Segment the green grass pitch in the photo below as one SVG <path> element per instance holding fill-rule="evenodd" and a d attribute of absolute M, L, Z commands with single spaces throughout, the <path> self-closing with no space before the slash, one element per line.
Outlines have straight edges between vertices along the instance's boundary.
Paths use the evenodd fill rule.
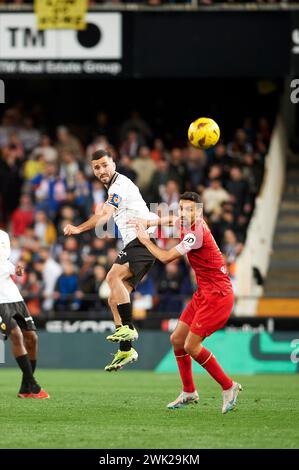
<path fill-rule="evenodd" d="M 51 400 L 16 399 L 20 376 L 18 369 L 1 369 L 0 410 L 1 448 L 68 448 L 129 449 L 133 448 L 162 449 L 241 448 L 299 448 L 299 377 L 295 375 L 264 375 L 235 377 L 245 388 L 239 396 L 237 409 L 223 416 L 221 412 L 222 397 L 220 387 L 208 376 L 197 376 L 196 381 L 201 403 L 178 410 L 166 410 L 165 405 L 176 397 L 181 388 L 177 374 L 160 374 L 152 372 L 131 372 L 126 370 L 111 374 L 98 371 L 38 370 L 36 376 L 51 396 Z"/>

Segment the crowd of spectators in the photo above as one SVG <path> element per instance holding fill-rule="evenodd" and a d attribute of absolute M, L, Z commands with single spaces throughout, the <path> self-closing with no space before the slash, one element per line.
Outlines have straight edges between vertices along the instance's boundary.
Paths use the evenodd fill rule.
<path fill-rule="evenodd" d="M 264 161 L 270 138 L 270 127 L 266 118 L 262 117 L 255 121 L 247 117 L 228 142 L 219 142 L 214 148 L 204 151 L 193 148 L 187 141 L 181 146 L 166 146 L 164 139 L 154 133 L 149 122 L 145 121 L 136 110 L 116 129 L 111 126 L 112 117 L 102 110 L 98 112 L 96 120 L 90 127 L 90 137 L 84 143 L 70 127 L 59 125 L 52 136 L 35 123 L 35 116 L 24 111 L 21 103 L 4 111 L 0 127 L 0 226 L 11 232 L 12 262 L 22 261 L 26 268 L 25 276 L 16 279 L 33 315 L 57 315 L 61 312 L 83 312 L 87 318 L 110 318 L 107 302 L 109 290 L 105 277 L 122 246 L 121 240 L 108 233 L 104 238 L 98 238 L 91 232 L 65 238 L 63 228 L 68 223 L 79 225 L 105 202 L 106 189 L 91 173 L 90 156 L 95 149 L 108 148 L 114 156 L 118 171 L 132 179 L 139 187 L 147 203 L 165 203 L 174 211 L 178 209 L 179 194 L 187 190 L 200 192 L 204 204 L 205 216 L 226 259 L 233 283 L 236 258 L 241 251 L 245 240 L 247 227 L 254 207 L 254 202 L 262 181 Z M 177 317 L 194 290 L 194 279 L 186 260 L 181 259 L 165 266 L 158 262 L 134 293 L 134 318 L 144 318 L 149 311 L 159 312 L 165 317 Z M 160 246 L 168 248 L 177 243 L 166 230 L 160 230 L 157 235 Z"/>

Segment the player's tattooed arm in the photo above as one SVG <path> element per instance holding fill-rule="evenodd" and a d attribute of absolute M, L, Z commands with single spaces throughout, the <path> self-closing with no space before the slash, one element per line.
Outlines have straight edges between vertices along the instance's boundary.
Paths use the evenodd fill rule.
<path fill-rule="evenodd" d="M 175 247 L 174 247 L 169 250 L 165 250 L 160 248 L 153 243 L 150 239 L 149 234 L 145 230 L 144 226 L 140 223 L 136 223 L 135 227 L 137 236 L 140 242 L 144 244 L 149 251 L 158 259 L 165 264 L 166 264 L 182 256 Z"/>
<path fill-rule="evenodd" d="M 104 204 L 102 210 L 95 214 L 91 217 L 85 222 L 78 226 L 77 227 L 70 224 L 67 224 L 64 229 L 64 235 L 72 235 L 79 234 L 86 231 L 93 229 L 97 226 L 106 224 L 113 214 L 116 209 L 112 206 Z"/>

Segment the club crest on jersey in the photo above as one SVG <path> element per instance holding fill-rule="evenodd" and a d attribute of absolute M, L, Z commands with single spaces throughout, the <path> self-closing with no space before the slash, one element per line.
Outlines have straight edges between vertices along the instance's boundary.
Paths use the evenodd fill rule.
<path fill-rule="evenodd" d="M 119 204 L 121 200 L 120 196 L 118 194 L 114 193 L 115 194 L 110 194 L 108 198 L 108 204 L 109 204 L 117 208 L 118 208 Z"/>

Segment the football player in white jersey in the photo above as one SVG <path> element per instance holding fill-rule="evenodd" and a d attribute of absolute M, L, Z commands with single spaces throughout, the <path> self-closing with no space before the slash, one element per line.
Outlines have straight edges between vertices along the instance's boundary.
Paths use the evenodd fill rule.
<path fill-rule="evenodd" d="M 33 376 L 35 370 L 37 358 L 37 337 L 35 324 L 19 291 L 11 276 L 15 274 L 19 276 L 23 276 L 24 268 L 21 264 L 13 265 L 9 259 L 11 253 L 9 235 L 0 229 L 0 333 L 5 339 L 10 338 L 12 345 L 12 352 L 19 366 L 23 373 L 22 383 L 18 395 L 19 398 L 33 398 L 40 399 L 49 398 L 48 393 L 42 389 Z"/>
<path fill-rule="evenodd" d="M 112 363 L 106 366 L 105 370 L 109 371 L 121 369 L 124 365 L 137 360 L 138 355 L 131 342 L 138 338 L 138 334 L 132 323 L 132 308 L 130 298 L 130 294 L 135 288 L 138 283 L 154 264 L 155 258 L 143 244 L 137 238 L 135 228 L 127 223 L 130 219 L 143 218 L 159 218 L 156 214 L 151 213 L 141 195 L 139 189 L 130 179 L 116 171 L 116 166 L 110 153 L 105 150 L 99 150 L 93 153 L 91 162 L 94 174 L 104 185 L 108 192 L 108 197 L 101 211 L 77 227 L 69 224 L 64 228 L 64 235 L 70 235 L 79 234 L 85 231 L 104 225 L 113 217 L 124 243 L 124 246 L 107 275 L 107 279 L 111 292 L 108 300 L 114 319 L 116 327 L 115 333 L 106 338 L 110 341 L 120 343 L 120 347 L 114 357 Z M 153 234 L 156 227 L 149 227 L 148 233 Z"/>

